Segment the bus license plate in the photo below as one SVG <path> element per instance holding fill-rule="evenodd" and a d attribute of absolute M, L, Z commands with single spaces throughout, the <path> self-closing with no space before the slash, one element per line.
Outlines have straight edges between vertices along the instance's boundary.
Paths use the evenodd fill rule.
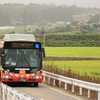
<path fill-rule="evenodd" d="M 26 78 L 19 78 L 20 83 L 21 82 L 25 82 L 26 80 Z"/>

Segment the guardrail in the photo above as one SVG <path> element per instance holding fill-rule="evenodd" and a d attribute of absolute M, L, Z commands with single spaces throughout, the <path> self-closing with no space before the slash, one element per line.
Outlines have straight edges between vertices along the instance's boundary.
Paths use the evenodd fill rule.
<path fill-rule="evenodd" d="M 55 80 L 59 81 L 59 88 L 61 86 L 61 82 L 65 83 L 64 84 L 64 89 L 67 89 L 67 84 L 71 84 L 72 86 L 71 90 L 74 94 L 75 90 L 75 86 L 78 86 L 79 88 L 79 95 L 82 95 L 82 89 L 84 88 L 88 90 L 88 94 L 87 95 L 89 99 L 90 97 L 90 93 L 91 91 L 89 90 L 97 91 L 98 93 L 98 100 L 100 100 L 100 84 L 93 83 L 84 81 L 71 78 L 70 78 L 56 74 L 44 71 L 43 72 L 43 81 L 46 82 L 47 81 L 48 83 L 49 85 L 51 81 L 49 80 L 52 79 L 53 79 L 52 83 L 54 87 L 56 84 L 55 82 L 57 81 Z M 46 77 L 47 79 L 46 81 Z"/>
<path fill-rule="evenodd" d="M 2 83 L 0 83 L 1 87 L 1 100 L 38 100 L 36 99 L 35 99 L 17 90 L 10 87 L 9 86 Z"/>
<path fill-rule="evenodd" d="M 51 83 L 50 79 L 54 80 L 52 82 L 53 86 L 57 85 L 56 84 L 56 80 L 60 82 L 58 82 L 60 88 L 61 84 L 62 81 L 64 84 L 64 88 L 66 91 L 67 87 L 68 89 L 67 84 L 71 84 L 72 85 L 71 90 L 73 94 L 75 91 L 75 86 L 78 86 L 79 88 L 79 95 L 82 95 L 83 89 L 84 88 L 88 90 L 88 94 L 87 95 L 89 99 L 91 95 L 90 94 L 91 90 L 97 91 L 98 93 L 98 100 L 100 100 L 100 84 L 92 83 L 84 81 L 71 78 L 70 78 L 56 74 L 45 71 L 43 71 L 43 81 L 45 82 L 47 81 L 49 85 Z M 1 87 L 1 93 L 2 97 L 1 97 L 2 99 L 0 100 L 38 100 L 36 99 L 31 97 L 17 90 L 10 87 L 9 86 L 2 83 L 0 83 Z"/>

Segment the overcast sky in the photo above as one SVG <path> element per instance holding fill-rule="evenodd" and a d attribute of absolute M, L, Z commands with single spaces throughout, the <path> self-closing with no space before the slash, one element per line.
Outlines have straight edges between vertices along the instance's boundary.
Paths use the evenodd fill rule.
<path fill-rule="evenodd" d="M 44 4 L 48 4 L 55 3 L 53 4 L 58 5 L 67 4 L 69 6 L 75 4 L 77 5 L 75 6 L 88 7 L 93 7 L 94 8 L 95 7 L 100 8 L 100 0 L 0 0 L 1 5 L 2 4 L 7 3 L 21 3 L 26 4 L 26 5 L 31 3 Z"/>

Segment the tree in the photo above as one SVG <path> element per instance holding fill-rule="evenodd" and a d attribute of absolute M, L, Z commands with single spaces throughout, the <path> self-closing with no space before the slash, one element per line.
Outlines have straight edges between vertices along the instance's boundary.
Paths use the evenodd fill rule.
<path fill-rule="evenodd" d="M 72 21 L 71 24 L 73 26 L 75 26 L 80 22 L 76 21 Z"/>
<path fill-rule="evenodd" d="M 71 21 L 69 22 L 73 21 L 73 15 L 81 14 L 87 12 L 87 11 L 92 10 L 92 8 L 90 9 L 91 8 L 88 9 L 75 6 L 77 5 L 67 6 L 63 5 L 61 6 L 57 6 L 53 4 L 48 5 L 44 4 L 40 5 L 41 4 L 35 4 L 31 3 L 27 5 L 21 4 L 13 4 L 7 3 L 9 4 L 5 3 L 7 4 L 1 4 L 0 7 L 0 25 L 11 25 L 11 21 L 20 21 L 20 20 L 24 23 L 25 7 L 26 5 L 26 17 L 27 25 L 35 25 L 33 24 L 38 25 L 36 24 L 40 25 L 40 22 L 43 26 L 44 25 L 48 22 L 46 21 L 50 22 L 54 22 L 54 23 L 58 21 L 64 21 L 66 22 Z"/>
<path fill-rule="evenodd" d="M 66 25 L 65 28 L 65 29 L 66 32 L 70 32 L 72 28 L 71 27 L 70 25 Z"/>
<path fill-rule="evenodd" d="M 97 14 L 93 16 L 88 22 L 89 23 L 99 22 L 100 20 L 100 14 Z"/>

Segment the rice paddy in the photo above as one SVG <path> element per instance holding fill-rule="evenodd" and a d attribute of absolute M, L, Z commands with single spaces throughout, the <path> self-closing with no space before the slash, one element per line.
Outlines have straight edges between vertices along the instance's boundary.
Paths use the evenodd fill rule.
<path fill-rule="evenodd" d="M 100 57 L 100 47 L 47 47 L 45 48 L 46 56 L 47 57 Z"/>
<path fill-rule="evenodd" d="M 84 74 L 87 73 L 87 75 L 91 76 L 100 77 L 100 60 L 77 60 L 69 61 L 65 60 L 67 61 L 43 61 L 43 66 L 57 66 L 55 67 L 62 71 L 64 70 L 65 71 L 69 69 L 70 68 L 73 73 L 74 73 L 74 72 L 82 75 L 86 75 Z M 47 47 L 45 48 L 46 56 L 47 57 L 85 57 L 100 58 L 100 47 Z"/>

